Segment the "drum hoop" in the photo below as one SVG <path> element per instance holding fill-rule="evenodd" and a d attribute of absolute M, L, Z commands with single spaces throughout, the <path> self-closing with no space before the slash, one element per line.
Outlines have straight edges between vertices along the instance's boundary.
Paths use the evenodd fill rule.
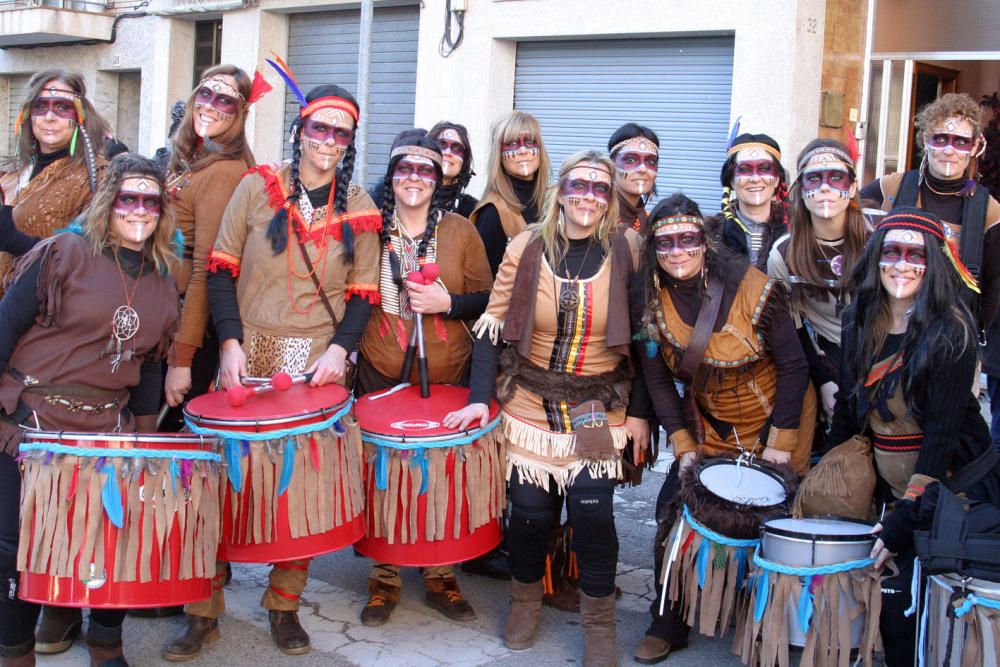
<path fill-rule="evenodd" d="M 330 407 L 324 407 L 312 412 L 292 416 L 261 419 L 229 419 L 198 416 L 191 413 L 185 408 L 184 413 L 187 419 L 198 426 L 258 426 L 279 425 L 297 422 L 317 417 L 324 418 L 337 412 L 352 401 L 349 394 L 345 400 Z"/>
<path fill-rule="evenodd" d="M 763 534 L 771 534 L 797 542 L 818 544 L 831 543 L 855 543 L 876 540 L 876 535 L 870 533 L 847 535 L 829 535 L 790 530 L 767 525 L 769 522 L 782 519 L 799 519 L 798 517 L 785 516 L 781 517 L 773 517 L 767 520 L 761 527 Z M 831 515 L 808 515 L 800 519 L 819 519 L 840 521 L 857 525 L 868 525 L 853 519 Z"/>
<path fill-rule="evenodd" d="M 373 444 L 392 443 L 386 446 L 398 444 L 404 446 L 397 449 L 410 449 L 404 445 L 412 445 L 417 448 L 424 447 L 438 447 L 442 448 L 460 446 L 464 443 L 452 442 L 453 441 L 463 440 L 473 441 L 493 431 L 501 421 L 499 413 L 496 418 L 487 424 L 486 428 L 467 429 L 443 436 L 415 436 L 405 435 L 397 436 L 378 434 L 361 428 L 361 437 L 363 442 Z"/>
<path fill-rule="evenodd" d="M 785 480 L 780 473 L 770 468 L 751 461 L 743 461 L 740 466 L 748 468 L 764 474 L 778 482 L 785 491 L 785 497 L 782 501 L 769 505 L 754 505 L 753 507 L 764 509 L 783 505 L 788 499 L 787 489 L 785 486 Z M 705 484 L 701 477 L 701 472 L 709 468 L 720 465 L 736 467 L 737 459 L 713 459 L 700 465 L 698 471 L 698 482 L 716 497 L 726 500 L 724 497 L 717 494 Z"/>
<path fill-rule="evenodd" d="M 984 594 L 991 596 L 996 596 L 1000 601 L 1000 582 L 995 582 L 985 579 L 974 577 L 965 584 L 965 589 L 970 592 Z M 965 578 L 957 573 L 944 573 L 940 574 L 932 575 L 929 578 L 939 580 L 940 585 L 947 585 L 951 587 L 961 587 Z M 985 582 L 994 585 L 996 588 L 990 588 L 975 584 L 974 581 Z"/>
<path fill-rule="evenodd" d="M 206 444 L 210 445 L 219 439 L 213 436 L 203 436 L 195 434 L 180 434 L 173 436 L 162 434 L 142 434 L 68 432 L 40 431 L 29 430 L 24 432 L 24 440 L 36 442 L 47 441 L 102 441 L 136 443 Z"/>

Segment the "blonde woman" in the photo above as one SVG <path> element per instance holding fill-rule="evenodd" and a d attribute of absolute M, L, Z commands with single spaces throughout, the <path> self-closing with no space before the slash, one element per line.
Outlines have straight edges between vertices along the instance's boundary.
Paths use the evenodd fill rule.
<path fill-rule="evenodd" d="M 560 168 L 556 195 L 550 198 L 543 221 L 516 236 L 507 249 L 486 310 L 475 327 L 472 387 L 468 406 L 445 417 L 445 425 L 464 428 L 475 422 L 486 425 L 488 403 L 495 391 L 502 404 L 512 508 L 508 536 L 513 573 L 511 584 L 512 608 L 504 630 L 504 643 L 511 649 L 528 649 L 535 641 L 543 596 L 543 578 L 549 530 L 558 525 L 563 500 L 567 501 L 573 548 L 579 560 L 585 665 L 615 665 L 614 591 L 618 549 L 613 510 L 613 490 L 621 474 L 621 453 L 630 437 L 638 448 L 644 448 L 648 437 L 648 421 L 627 412 L 631 397 L 630 342 L 627 285 L 638 255 L 638 234 L 620 226 L 614 164 L 603 152 L 587 151 L 572 155 Z M 499 355 L 501 337 L 511 347 Z M 497 384 L 497 357 L 503 370 Z"/>

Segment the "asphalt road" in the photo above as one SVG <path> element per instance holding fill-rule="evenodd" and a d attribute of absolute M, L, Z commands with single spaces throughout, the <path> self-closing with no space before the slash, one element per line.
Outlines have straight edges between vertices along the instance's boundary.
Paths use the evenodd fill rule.
<path fill-rule="evenodd" d="M 269 569 L 260 565 L 234 565 L 234 579 L 226 589 L 227 613 L 221 621 L 222 639 L 208 646 L 194 665 L 220 666 L 285 665 L 302 667 L 389 664 L 402 666 L 487 665 L 522 667 L 529 665 L 569 665 L 582 663 L 582 634 L 578 615 L 544 608 L 540 635 L 533 650 L 515 652 L 505 649 L 499 636 L 509 608 L 507 583 L 478 576 L 459 574 L 462 590 L 479 615 L 472 623 L 454 623 L 424 604 L 420 576 L 415 570 L 405 571 L 403 599 L 387 626 L 368 629 L 360 624 L 359 614 L 368 596 L 365 591 L 369 562 L 346 549 L 314 560 L 300 618 L 312 637 L 312 653 L 291 658 L 277 651 L 270 638 L 266 612 L 259 605 Z M 630 658 L 646 627 L 653 583 L 651 547 L 654 535 L 653 506 L 662 481 L 665 462 L 661 461 L 657 471 L 648 472 L 641 487 L 619 490 L 616 495 L 616 522 L 621 546 L 618 585 L 624 591 L 616 610 L 619 661 L 623 665 L 635 664 Z M 182 625 L 180 617 L 161 619 L 129 618 L 125 625 L 126 657 L 132 665 L 170 665 L 158 653 Z M 690 647 L 671 656 L 665 664 L 681 667 L 736 666 L 741 663 L 729 653 L 731 634 L 721 640 L 694 636 Z M 38 665 L 88 665 L 85 647 L 80 641 L 61 656 L 39 657 Z"/>

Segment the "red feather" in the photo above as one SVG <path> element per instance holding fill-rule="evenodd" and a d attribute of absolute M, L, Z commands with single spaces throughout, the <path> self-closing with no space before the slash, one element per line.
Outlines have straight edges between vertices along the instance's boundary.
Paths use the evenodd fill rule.
<path fill-rule="evenodd" d="M 68 491 L 66 500 L 70 500 L 74 498 L 78 485 L 78 480 L 80 468 L 80 464 L 78 461 L 73 471 L 73 475 L 71 480 L 70 487 Z"/>
<path fill-rule="evenodd" d="M 254 76 L 249 97 L 247 101 L 248 106 L 253 104 L 263 97 L 263 96 L 274 89 L 266 80 L 260 70 L 256 70 Z"/>
<path fill-rule="evenodd" d="M 310 436 L 309 440 L 310 450 L 310 456 L 312 464 L 315 470 L 319 470 L 321 466 L 319 449 L 318 444 L 313 436 Z"/>
<path fill-rule="evenodd" d="M 853 162 L 856 164 L 859 156 L 858 146 L 853 129 L 848 125 L 847 129 L 846 146 Z"/>
<path fill-rule="evenodd" d="M 453 477 L 454 473 L 455 463 L 455 449 L 450 449 L 447 455 L 446 460 L 446 475 L 449 477 Z"/>

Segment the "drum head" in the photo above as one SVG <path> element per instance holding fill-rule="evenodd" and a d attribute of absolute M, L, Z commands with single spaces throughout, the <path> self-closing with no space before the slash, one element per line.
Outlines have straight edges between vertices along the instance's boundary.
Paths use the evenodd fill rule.
<path fill-rule="evenodd" d="M 828 541 L 857 541 L 861 538 L 866 539 L 872 539 L 871 531 L 873 526 L 853 520 L 834 517 L 812 517 L 800 519 L 787 517 L 768 520 L 764 524 L 764 531 L 784 536 L 806 539 Z"/>
<path fill-rule="evenodd" d="M 783 504 L 787 494 L 783 481 L 778 473 L 758 465 L 743 463 L 737 464 L 736 460 L 713 460 L 703 465 L 699 472 L 699 481 L 713 494 L 729 502 L 760 507 L 766 507 Z"/>
<path fill-rule="evenodd" d="M 470 389 L 453 385 L 433 384 L 430 388 L 430 398 L 421 399 L 419 386 L 412 385 L 393 393 L 375 392 L 362 396 L 356 403 L 356 415 L 363 434 L 401 442 L 425 440 L 436 441 L 463 434 L 482 431 L 478 425 L 465 431 L 445 427 L 442 423 L 444 416 L 467 405 Z M 493 422 L 499 413 L 499 404 L 492 400 L 489 412 L 489 421 Z"/>
<path fill-rule="evenodd" d="M 223 424 L 244 425 L 281 423 L 324 413 L 333 413 L 349 400 L 349 393 L 342 385 L 331 383 L 316 388 L 303 383 L 294 385 L 284 392 L 273 391 L 257 395 L 248 396 L 244 405 L 237 407 L 231 406 L 227 400 L 225 391 L 210 392 L 191 400 L 184 408 L 185 415 L 197 424 Z"/>

